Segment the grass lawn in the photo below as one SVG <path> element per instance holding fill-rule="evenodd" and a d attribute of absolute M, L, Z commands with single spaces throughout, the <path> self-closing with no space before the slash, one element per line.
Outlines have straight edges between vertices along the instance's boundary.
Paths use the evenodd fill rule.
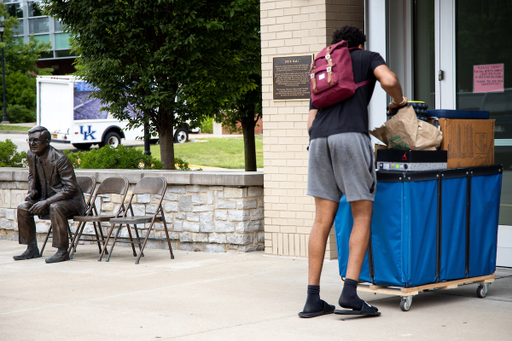
<path fill-rule="evenodd" d="M 25 132 L 31 129 L 31 127 L 18 126 L 12 125 L 4 125 L 0 124 L 0 131 L 18 131 Z"/>
<path fill-rule="evenodd" d="M 234 169 L 245 169 L 244 154 L 244 148 L 243 137 L 217 138 L 198 139 L 192 134 L 191 138 L 198 142 L 190 142 L 182 144 L 174 144 L 175 157 L 180 158 L 189 163 L 190 166 L 215 167 Z M 262 136 L 256 136 L 256 155 L 258 168 L 263 168 L 263 149 Z M 159 145 L 151 145 L 151 155 L 160 160 L 160 149 Z M 136 147 L 138 148 L 143 150 L 143 147 Z"/>

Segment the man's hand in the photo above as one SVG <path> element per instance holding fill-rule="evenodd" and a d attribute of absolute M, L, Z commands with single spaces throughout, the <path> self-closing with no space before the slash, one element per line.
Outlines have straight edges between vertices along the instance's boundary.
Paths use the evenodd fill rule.
<path fill-rule="evenodd" d="M 402 102 L 403 103 L 399 103 L 393 102 L 389 103 L 388 108 L 388 112 L 386 113 L 390 114 L 392 109 L 398 108 L 402 107 L 406 105 L 408 100 L 407 97 L 404 96 Z"/>
<path fill-rule="evenodd" d="M 39 214 L 43 212 L 48 209 L 49 206 L 46 200 L 42 200 L 44 201 L 39 201 L 34 204 L 34 205 L 30 207 L 29 212 L 33 214 Z"/>
<path fill-rule="evenodd" d="M 317 109 L 311 109 L 309 112 L 307 127 L 308 132 L 311 127 L 318 111 Z"/>
<path fill-rule="evenodd" d="M 37 190 L 33 190 L 29 191 L 25 199 L 25 201 L 35 200 L 38 196 L 39 194 Z"/>

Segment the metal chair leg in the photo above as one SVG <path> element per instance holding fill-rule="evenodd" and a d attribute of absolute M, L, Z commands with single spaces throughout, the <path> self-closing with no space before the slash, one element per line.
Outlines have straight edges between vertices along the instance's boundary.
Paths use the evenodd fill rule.
<path fill-rule="evenodd" d="M 146 237 L 144 240 L 144 243 L 143 243 L 141 251 L 136 261 L 135 260 L 135 264 L 139 264 L 139 262 L 142 255 L 143 257 L 143 251 L 144 249 L 150 234 L 152 227 L 152 226 L 148 229 Z"/>
<path fill-rule="evenodd" d="M 137 254 L 134 245 L 134 243 L 129 224 L 126 224 L 127 229 L 131 245 L 134 258 L 135 256 L 136 258 Z M 116 239 L 117 241 L 117 236 Z M 136 225 L 135 226 L 136 228 Z"/>
<path fill-rule="evenodd" d="M 110 253 L 107 258 L 106 262 L 109 262 L 112 252 L 121 230 L 122 226 L 122 224 L 120 224 L 120 225 L 115 236 L 110 252 Z M 133 251 L 135 252 L 134 248 Z M 128 226 L 127 228 L 129 228 Z"/>
<path fill-rule="evenodd" d="M 170 251 L 171 259 L 174 259 L 174 256 L 172 248 L 170 241 L 168 230 L 165 218 L 162 211 L 162 218 L 164 226 L 164 229 L 166 234 L 168 246 Z"/>
<path fill-rule="evenodd" d="M 71 242 L 71 245 L 69 251 L 69 258 L 72 259 L 77 247 L 79 240 L 81 236 L 86 223 L 81 221 L 77 228 L 76 232 Z"/>
<path fill-rule="evenodd" d="M 99 252 L 100 254 L 102 250 L 100 242 L 99 235 L 98 233 L 96 224 L 93 221 L 93 226 L 96 238 L 97 245 L 98 245 Z"/>
<path fill-rule="evenodd" d="M 52 233 L 52 226 L 50 223 L 50 226 L 44 242 L 42 248 L 40 252 L 40 256 L 42 256 L 47 242 L 49 238 L 50 233 Z"/>
<path fill-rule="evenodd" d="M 134 228 L 137 239 L 137 242 L 139 246 L 139 250 L 140 250 L 142 254 L 142 251 L 141 244 L 142 244 L 138 231 L 137 225 L 135 224 L 134 223 Z M 142 256 L 143 257 L 144 257 L 143 253 Z"/>
<path fill-rule="evenodd" d="M 95 229 L 97 227 L 99 230 L 99 231 L 103 245 L 103 248 L 107 247 L 106 246 L 105 242 L 105 238 L 102 230 L 101 222 L 98 222 L 96 227 L 96 222 L 95 224 L 94 222 Z M 108 252 L 106 249 L 106 254 L 108 254 Z M 101 251 L 100 252 L 101 254 Z"/>
<path fill-rule="evenodd" d="M 107 249 L 108 243 L 110 239 L 112 233 L 115 226 L 115 224 L 111 224 L 110 230 L 108 231 L 107 240 L 105 241 L 105 245 L 101 254 L 98 260 L 99 261 L 101 261 L 103 256 L 105 253 Z M 109 256 L 110 258 L 110 255 Z"/>

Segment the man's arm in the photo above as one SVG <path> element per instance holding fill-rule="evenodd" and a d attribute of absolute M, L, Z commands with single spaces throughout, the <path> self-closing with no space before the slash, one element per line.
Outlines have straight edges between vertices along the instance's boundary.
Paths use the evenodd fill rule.
<path fill-rule="evenodd" d="M 57 168 L 56 172 L 59 174 L 60 178 L 61 186 L 61 190 L 56 192 L 56 194 L 50 197 L 46 200 L 48 205 L 55 202 L 59 201 L 72 199 L 76 194 L 80 190 L 75 176 L 73 167 L 71 163 L 67 157 L 62 157 L 57 160 L 56 168 Z"/>
<path fill-rule="evenodd" d="M 318 111 L 318 109 L 311 109 L 309 112 L 308 122 L 307 129 L 309 131 L 315 118 Z"/>
<path fill-rule="evenodd" d="M 404 105 L 407 103 L 407 98 L 403 96 L 402 88 L 395 73 L 394 73 L 387 67 L 388 66 L 384 64 L 379 66 L 374 69 L 374 75 L 381 85 L 381 86 L 393 99 L 394 102 L 388 105 L 390 110 Z"/>
<path fill-rule="evenodd" d="M 35 167 L 34 156 L 30 151 L 27 155 L 28 167 L 29 171 L 28 178 L 28 191 L 27 195 L 25 199 L 26 201 L 30 200 L 34 200 L 38 198 L 39 197 L 39 193 L 36 186 L 37 180 L 35 177 L 35 173 L 34 171 Z"/>

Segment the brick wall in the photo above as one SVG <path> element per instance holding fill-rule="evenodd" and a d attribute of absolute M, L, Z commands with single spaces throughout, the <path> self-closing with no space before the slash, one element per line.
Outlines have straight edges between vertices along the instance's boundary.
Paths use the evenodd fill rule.
<path fill-rule="evenodd" d="M 265 252 L 269 254 L 306 257 L 309 232 L 314 220 L 314 203 L 311 197 L 306 196 L 308 154 L 306 148 L 310 141 L 306 130 L 309 107 L 309 101 L 272 101 L 272 58 L 278 56 L 316 54 L 330 42 L 333 30 L 347 24 L 363 27 L 364 0 L 290 0 L 286 1 L 260 0 L 261 20 L 263 96 L 263 119 L 265 128 L 263 140 L 264 149 L 265 223 Z M 327 258 L 337 258 L 335 240 L 332 232 L 327 248 Z"/>

